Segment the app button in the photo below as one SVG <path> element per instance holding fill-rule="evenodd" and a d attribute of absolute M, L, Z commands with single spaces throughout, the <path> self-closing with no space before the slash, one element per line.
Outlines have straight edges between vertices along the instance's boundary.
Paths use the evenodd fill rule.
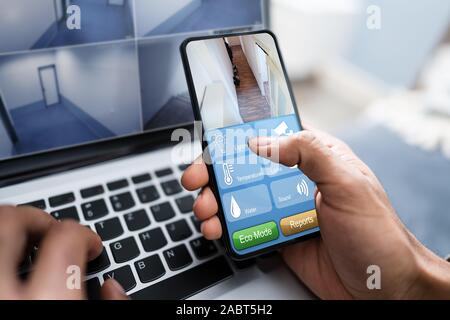
<path fill-rule="evenodd" d="M 214 164 L 217 181 L 221 189 L 225 189 L 240 186 L 251 183 L 259 181 L 263 179 L 265 173 L 262 167 L 258 162 L 255 157 L 240 157 L 236 159 L 226 159 L 222 161 L 219 161 Z"/>
<path fill-rule="evenodd" d="M 222 199 L 226 217 L 228 221 L 233 222 L 235 221 L 270 212 L 272 209 L 271 199 L 267 187 L 264 185 L 259 185 L 248 188 L 225 194 Z"/>
<path fill-rule="evenodd" d="M 290 136 L 294 134 L 294 131 L 291 129 L 289 127 L 285 121 L 281 121 L 281 122 L 274 130 L 275 134 L 279 136 Z"/>
<path fill-rule="evenodd" d="M 280 227 L 283 235 L 288 236 L 302 232 L 319 226 L 317 218 L 316 210 L 312 210 L 307 212 L 298 214 L 288 217 L 284 218 L 280 220 Z"/>
<path fill-rule="evenodd" d="M 233 233 L 233 243 L 236 250 L 242 250 L 277 239 L 279 235 L 279 231 L 275 222 L 271 221 L 271 222 L 266 223 L 238 231 Z"/>
<path fill-rule="evenodd" d="M 281 137 L 286 136 L 290 136 L 300 131 L 300 128 L 296 114 L 291 114 L 293 115 L 282 116 L 275 118 L 264 120 L 259 121 L 254 124 L 255 128 L 255 134 L 258 136 L 279 136 Z"/>
<path fill-rule="evenodd" d="M 213 159 L 220 159 L 227 156 L 237 155 L 242 154 L 249 150 L 247 142 L 249 138 L 254 136 L 254 129 L 248 124 L 238 126 L 220 129 L 214 129 L 209 131 L 205 134 L 208 145 L 209 153 Z"/>
<path fill-rule="evenodd" d="M 283 208 L 305 202 L 305 201 L 314 200 L 315 184 L 304 175 L 296 175 L 288 178 L 275 181 L 270 184 L 271 191 L 274 199 L 275 204 L 277 208 Z"/>

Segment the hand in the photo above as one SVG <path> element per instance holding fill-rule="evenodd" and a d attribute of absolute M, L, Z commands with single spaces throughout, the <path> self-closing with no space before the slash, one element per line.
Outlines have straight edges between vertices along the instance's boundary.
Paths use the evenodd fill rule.
<path fill-rule="evenodd" d="M 302 172 L 317 184 L 316 205 L 321 233 L 321 237 L 302 242 L 285 248 L 281 252 L 287 264 L 310 289 L 319 297 L 328 299 L 373 298 L 450 298 L 450 272 L 448 263 L 436 256 L 419 243 L 398 218 L 383 188 L 371 170 L 342 142 L 318 130 L 308 129 L 288 138 L 281 139 L 260 137 L 249 141 L 249 148 L 258 154 L 288 166 L 298 165 Z M 187 169 L 181 181 L 188 190 L 203 188 L 194 205 L 194 212 L 202 222 L 202 232 L 207 239 L 219 239 L 223 233 L 217 214 L 218 208 L 216 200 L 210 188 L 206 186 L 209 180 L 205 163 L 200 158 Z M 381 273 L 381 290 L 369 290 L 367 286 L 367 268 L 372 265 L 380 266 Z"/>
<path fill-rule="evenodd" d="M 87 228 L 73 221 L 58 222 L 48 214 L 32 207 L 20 207 L 0 206 L 0 299 L 86 299 L 84 284 L 80 289 L 71 289 L 66 286 L 68 276 L 67 271 L 68 266 L 74 265 L 80 267 L 82 277 L 85 273 L 87 262 L 97 257 L 102 251 L 103 246 L 98 235 Z M 22 282 L 17 275 L 18 267 L 25 257 L 26 249 L 40 240 L 37 260 L 33 266 L 33 270 L 26 282 Z M 115 280 L 109 280 L 103 285 L 101 294 L 104 299 L 123 299 L 127 298 L 120 286 Z"/>

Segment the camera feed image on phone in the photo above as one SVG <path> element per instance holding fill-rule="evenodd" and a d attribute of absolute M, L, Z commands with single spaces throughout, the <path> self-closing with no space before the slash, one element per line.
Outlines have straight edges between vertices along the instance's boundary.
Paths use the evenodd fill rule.
<path fill-rule="evenodd" d="M 270 35 L 266 34 L 254 34 L 256 35 L 238 36 L 212 39 L 197 41 L 190 43 L 187 49 L 197 97 L 200 107 L 205 128 L 210 129 L 226 127 L 285 115 L 294 114 L 293 106 L 275 45 Z"/>
<path fill-rule="evenodd" d="M 232 248 L 237 255 L 244 255 L 318 231 L 318 226 L 314 200 L 315 184 L 310 180 L 296 167 L 287 167 L 255 155 L 248 147 L 248 138 L 258 136 L 287 137 L 299 132 L 301 128 L 274 38 L 268 33 L 260 33 L 193 40 L 186 45 L 186 52 L 196 98 L 201 116 L 210 155 Z"/>

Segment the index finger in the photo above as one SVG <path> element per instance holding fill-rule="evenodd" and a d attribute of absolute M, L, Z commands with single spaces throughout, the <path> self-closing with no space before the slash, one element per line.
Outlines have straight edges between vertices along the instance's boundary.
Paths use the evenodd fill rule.
<path fill-rule="evenodd" d="M 202 156 L 199 156 L 185 171 L 181 179 L 182 184 L 187 190 L 192 191 L 199 189 L 207 185 L 209 180 L 208 170 Z"/>

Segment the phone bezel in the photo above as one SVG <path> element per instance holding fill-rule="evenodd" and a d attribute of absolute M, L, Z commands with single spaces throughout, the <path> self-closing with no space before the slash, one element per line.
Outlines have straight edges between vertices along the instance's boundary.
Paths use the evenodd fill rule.
<path fill-rule="evenodd" d="M 293 104 L 295 113 L 300 126 L 300 130 L 303 130 L 296 102 L 293 93 L 292 87 L 287 74 L 283 58 L 281 54 L 276 36 L 271 30 L 262 30 L 238 33 L 205 36 L 193 37 L 184 40 L 180 46 L 180 50 L 184 69 L 188 88 L 192 104 L 195 121 L 202 121 L 199 105 L 197 98 L 193 79 L 189 63 L 187 52 L 187 47 L 190 42 L 229 37 L 251 35 L 264 33 L 268 34 L 273 38 L 280 61 L 282 70 L 287 83 L 288 91 Z M 236 260 L 243 260 L 251 258 L 274 251 L 284 246 L 314 238 L 320 235 L 320 230 L 312 233 L 264 248 L 245 254 L 238 254 L 232 247 L 229 235 L 229 231 L 227 225 L 220 195 L 212 164 L 206 164 L 210 180 L 209 185 L 218 203 L 218 216 L 223 229 L 222 240 L 229 255 Z M 201 126 L 201 132 L 198 133 L 201 138 L 203 151 L 208 150 L 208 146 L 207 142 L 204 138 L 205 131 L 203 126 Z M 204 156 L 209 157 L 205 152 Z M 207 163 L 211 163 L 209 160 Z"/>

